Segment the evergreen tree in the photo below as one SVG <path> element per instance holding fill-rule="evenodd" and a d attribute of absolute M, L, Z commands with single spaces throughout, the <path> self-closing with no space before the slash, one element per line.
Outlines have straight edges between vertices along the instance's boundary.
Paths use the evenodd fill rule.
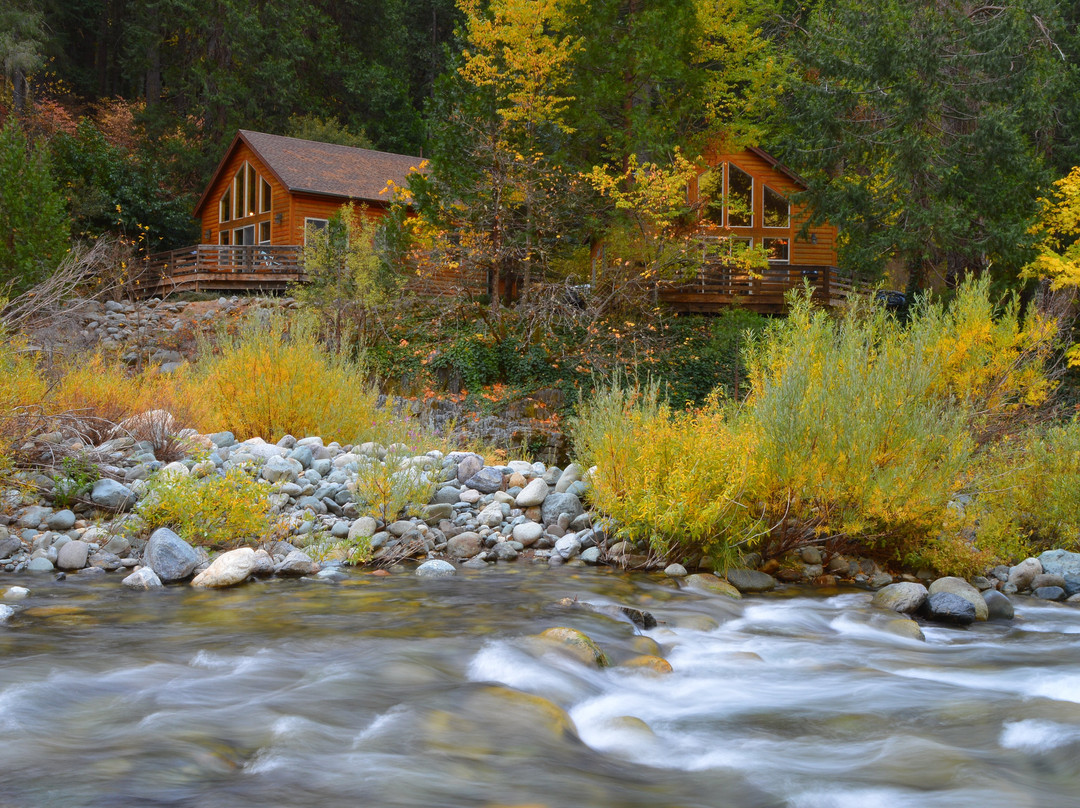
<path fill-rule="evenodd" d="M 67 249 L 68 227 L 62 200 L 51 176 L 45 150 L 30 145 L 15 118 L 11 116 L 0 131 L 0 284 L 18 292 L 41 280 L 55 269 Z"/>

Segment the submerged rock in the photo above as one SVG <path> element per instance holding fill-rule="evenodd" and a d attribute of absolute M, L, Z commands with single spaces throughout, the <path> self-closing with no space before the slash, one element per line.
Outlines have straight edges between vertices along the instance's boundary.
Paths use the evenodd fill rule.
<path fill-rule="evenodd" d="M 568 627 L 554 627 L 546 630 L 539 635 L 541 639 L 559 647 L 560 649 L 584 664 L 599 667 L 605 667 L 611 664 L 609 659 L 594 641 L 582 632 Z"/>
<path fill-rule="evenodd" d="M 728 582 L 708 573 L 697 573 L 683 578 L 685 585 L 689 588 L 729 597 L 736 599 L 741 599 L 741 594 L 738 589 Z"/>
<path fill-rule="evenodd" d="M 446 577 L 455 575 L 456 571 L 455 567 L 447 561 L 437 559 L 433 559 L 425 562 L 416 569 L 415 574 L 420 577 Z"/>
<path fill-rule="evenodd" d="M 129 588 L 139 590 L 145 590 L 158 589 L 163 587 L 162 582 L 155 572 L 149 567 L 143 567 L 123 579 L 122 584 Z"/>

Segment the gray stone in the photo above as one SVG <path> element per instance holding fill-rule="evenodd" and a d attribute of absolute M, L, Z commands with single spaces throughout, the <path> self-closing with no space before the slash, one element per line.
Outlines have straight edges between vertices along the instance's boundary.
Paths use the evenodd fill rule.
<path fill-rule="evenodd" d="M 889 573 L 879 572 L 871 577 L 868 582 L 869 586 L 874 589 L 880 589 L 893 583 L 893 578 Z"/>
<path fill-rule="evenodd" d="M 549 486 L 540 478 L 535 478 L 527 484 L 517 496 L 515 500 L 517 506 L 521 508 L 535 507 L 541 505 L 550 492 Z"/>
<path fill-rule="evenodd" d="M 11 586 L 3 592 L 3 599 L 9 601 L 18 601 L 23 600 L 29 596 L 30 590 L 21 586 Z"/>
<path fill-rule="evenodd" d="M 446 577 L 455 575 L 456 571 L 455 567 L 447 561 L 437 559 L 433 559 L 425 562 L 416 569 L 415 574 L 420 577 Z"/>
<path fill-rule="evenodd" d="M 664 574 L 673 578 L 685 578 L 688 574 L 687 569 L 682 565 L 677 563 L 673 563 L 664 568 Z"/>
<path fill-rule="evenodd" d="M 289 453 L 287 457 L 296 461 L 301 465 L 303 469 L 307 469 L 311 467 L 314 460 L 313 452 L 310 446 L 305 445 L 303 446 L 298 446 Z"/>
<path fill-rule="evenodd" d="M 931 596 L 940 593 L 947 593 L 959 596 L 970 602 L 975 610 L 976 620 L 985 621 L 988 616 L 987 604 L 978 590 L 962 578 L 956 577 L 944 577 L 934 581 L 930 586 L 928 591 Z"/>
<path fill-rule="evenodd" d="M 15 610 L 11 607 L 6 605 L 0 605 L 0 624 L 6 623 L 15 614 Z"/>
<path fill-rule="evenodd" d="M 15 523 L 17 527 L 33 528 L 37 528 L 41 523 L 46 522 L 47 518 L 53 513 L 52 509 L 47 507 L 34 505 L 26 508 L 20 512 Z"/>
<path fill-rule="evenodd" d="M 561 514 L 568 514 L 571 520 L 582 514 L 584 510 L 577 496 L 569 493 L 551 493 L 544 501 L 541 507 L 541 519 L 544 525 L 556 524 Z"/>
<path fill-rule="evenodd" d="M 561 473 L 555 485 L 555 493 L 566 493 L 569 488 L 572 484 L 581 480 L 584 472 L 583 468 L 579 464 L 572 462 Z"/>
<path fill-rule="evenodd" d="M 555 552 L 565 560 L 569 560 L 579 554 L 581 549 L 581 544 L 574 535 L 569 535 L 558 539 L 555 543 Z"/>
<path fill-rule="evenodd" d="M 0 558 L 7 558 L 18 552 L 22 547 L 22 542 L 17 536 L 8 536 L 0 537 Z"/>
<path fill-rule="evenodd" d="M 924 616 L 937 622 L 960 625 L 967 625 L 973 623 L 976 619 L 976 610 L 974 604 L 965 598 L 950 592 L 938 592 L 929 596 L 923 605 L 921 611 Z"/>
<path fill-rule="evenodd" d="M 775 588 L 776 580 L 770 575 L 759 571 L 743 568 L 735 568 L 727 571 L 726 579 L 742 593 L 755 593 L 769 591 Z"/>
<path fill-rule="evenodd" d="M 488 559 L 486 553 L 482 553 L 476 556 L 475 556 L 462 564 L 463 568 L 474 569 L 486 569 L 492 559 Z"/>
<path fill-rule="evenodd" d="M 283 561 L 276 565 L 274 571 L 276 575 L 291 576 L 300 576 L 316 574 L 320 569 L 320 565 L 314 561 L 305 552 L 298 550 L 294 550 L 287 555 Z"/>
<path fill-rule="evenodd" d="M 483 548 L 482 538 L 477 533 L 469 531 L 461 533 L 449 539 L 447 542 L 446 552 L 450 557 L 458 559 L 466 559 L 477 555 Z"/>
<path fill-rule="evenodd" d="M 493 502 L 481 511 L 477 516 L 477 522 L 481 525 L 491 528 L 498 527 L 502 523 L 504 516 L 501 503 Z"/>
<path fill-rule="evenodd" d="M 1019 564 L 1011 568 L 1009 574 L 1008 582 L 1016 587 L 1019 592 L 1028 588 L 1035 576 L 1043 572 L 1042 564 L 1038 559 L 1032 558 L 1028 558 Z"/>
<path fill-rule="evenodd" d="M 46 524 L 50 530 L 61 531 L 66 531 L 73 528 L 76 520 L 74 512 L 69 509 L 64 509 L 50 514 L 45 520 Z"/>
<path fill-rule="evenodd" d="M 415 524 L 408 520 L 399 520 L 390 524 L 386 529 L 393 536 L 399 538 L 407 534 L 415 528 Z"/>
<path fill-rule="evenodd" d="M 261 477 L 272 483 L 285 482 L 296 482 L 303 470 L 301 464 L 294 460 L 278 455 L 272 455 L 267 459 L 260 472 Z"/>
<path fill-rule="evenodd" d="M 600 549 L 594 545 L 582 551 L 580 555 L 581 560 L 587 564 L 594 565 L 599 563 L 600 555 Z"/>
<path fill-rule="evenodd" d="M 235 445 L 236 441 L 233 432 L 225 431 L 223 432 L 214 433 L 209 436 L 212 443 L 219 448 L 227 448 Z"/>
<path fill-rule="evenodd" d="M 89 564 L 94 567 L 98 567 L 107 571 L 115 571 L 123 566 L 120 558 L 116 554 L 100 551 L 90 556 L 89 560 Z"/>
<path fill-rule="evenodd" d="M 131 551 L 131 543 L 126 537 L 120 536 L 113 536 L 108 538 L 101 551 L 106 553 L 110 553 L 120 557 L 126 556 Z M 86 538 L 86 534 L 84 534 L 84 539 Z"/>
<path fill-rule="evenodd" d="M 85 542 L 77 540 L 66 543 L 58 550 L 57 559 L 57 566 L 63 570 L 76 570 L 81 569 L 86 566 L 89 552 L 89 545 Z"/>
<path fill-rule="evenodd" d="M 459 483 L 464 483 L 482 469 L 484 468 L 484 459 L 478 455 L 470 454 L 459 461 L 457 467 L 456 478 Z"/>
<path fill-rule="evenodd" d="M 1054 586 L 1065 589 L 1066 583 L 1064 576 L 1059 574 L 1045 572 L 1036 576 L 1031 582 L 1030 587 L 1033 591 L 1040 588 Z"/>
<path fill-rule="evenodd" d="M 1062 549 L 1058 549 L 1043 552 L 1038 558 L 1044 573 L 1055 574 L 1064 576 L 1068 574 L 1080 574 L 1080 553 L 1067 551 Z"/>
<path fill-rule="evenodd" d="M 698 573 L 687 576 L 683 581 L 688 588 L 725 596 L 735 599 L 741 599 L 741 593 L 730 583 L 708 573 Z"/>
<path fill-rule="evenodd" d="M 437 490 L 433 498 L 432 504 L 447 504 L 452 505 L 458 502 L 460 498 L 461 490 L 454 486 L 444 486 Z"/>
<path fill-rule="evenodd" d="M 982 592 L 982 596 L 987 606 L 989 620 L 1011 620 L 1014 616 L 1014 608 L 1012 603 L 1007 596 L 993 589 Z"/>
<path fill-rule="evenodd" d="M 334 538 L 342 539 L 347 538 L 350 528 L 349 522 L 343 520 L 339 520 L 334 522 L 330 532 Z"/>
<path fill-rule="evenodd" d="M 1052 601 L 1058 601 L 1063 600 L 1067 597 L 1065 591 L 1062 587 L 1056 586 L 1045 586 L 1035 589 L 1032 594 L 1035 598 Z"/>
<path fill-rule="evenodd" d="M 168 528 L 163 527 L 154 531 L 149 540 L 144 552 L 144 563 L 152 569 L 164 583 L 181 580 L 189 577 L 202 560 L 193 547 Z"/>
<path fill-rule="evenodd" d="M 129 588 L 139 590 L 145 590 L 158 589 L 163 587 L 162 581 L 152 569 L 148 567 L 143 567 L 129 575 L 122 580 L 122 584 Z"/>
<path fill-rule="evenodd" d="M 492 494 L 497 491 L 501 490 L 503 482 L 503 473 L 496 468 L 490 467 L 484 467 L 465 481 L 465 485 L 484 494 Z"/>
<path fill-rule="evenodd" d="M 928 598 L 928 592 L 925 586 L 919 583 L 909 582 L 891 584 L 876 592 L 872 600 L 872 605 L 905 614 L 912 613 L 920 609 Z"/>
<path fill-rule="evenodd" d="M 272 575 L 274 571 L 274 561 L 272 556 L 264 549 L 260 549 L 255 552 L 251 574 L 260 577 L 264 577 Z"/>
<path fill-rule="evenodd" d="M 33 572 L 52 572 L 55 568 L 53 563 L 48 558 L 42 557 L 35 558 L 32 558 L 27 564 L 26 570 Z"/>
<path fill-rule="evenodd" d="M 523 546 L 528 547 L 537 542 L 543 534 L 543 528 L 540 524 L 533 522 L 523 522 L 514 527 L 512 533 L 514 540 L 520 542 Z"/>
<path fill-rule="evenodd" d="M 90 498 L 94 505 L 107 510 L 120 511 L 129 509 L 135 504 L 136 498 L 134 492 L 126 486 L 112 479 L 102 478 L 94 484 Z"/>
<path fill-rule="evenodd" d="M 512 561 L 517 559 L 519 553 L 511 542 L 500 542 L 495 545 L 492 551 L 498 561 Z"/>
<path fill-rule="evenodd" d="M 375 519 L 369 516 L 361 516 L 354 521 L 350 527 L 347 537 L 348 541 L 355 542 L 365 539 L 370 539 L 375 533 L 377 529 L 377 523 Z"/>
<path fill-rule="evenodd" d="M 798 552 L 800 558 L 804 563 L 813 565 L 822 564 L 822 559 L 820 548 L 809 546 L 800 548 Z"/>
<path fill-rule="evenodd" d="M 246 581 L 252 573 L 255 563 L 255 553 L 252 548 L 244 547 L 222 553 L 209 566 L 192 580 L 191 585 L 197 588 L 221 588 L 235 585 Z"/>

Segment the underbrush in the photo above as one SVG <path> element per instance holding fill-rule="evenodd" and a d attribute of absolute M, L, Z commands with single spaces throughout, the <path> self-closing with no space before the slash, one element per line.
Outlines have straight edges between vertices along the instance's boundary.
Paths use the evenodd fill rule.
<path fill-rule="evenodd" d="M 711 554 L 722 568 L 749 547 L 774 556 L 804 544 L 826 544 L 835 549 L 853 549 L 892 562 L 933 565 L 942 572 L 967 573 L 1025 549 L 1009 529 L 975 529 L 973 508 L 963 509 L 961 502 L 976 500 L 990 512 L 993 446 L 1046 399 L 1051 387 L 1046 369 L 1056 337 L 1053 324 L 1032 316 L 1021 326 L 1014 303 L 997 310 L 990 300 L 987 282 L 972 282 L 962 288 L 949 308 L 928 301 L 915 308 L 905 326 L 868 301 L 857 302 L 837 318 L 811 307 L 806 297 L 793 301 L 790 315 L 747 341 L 750 393 L 741 408 L 717 396 L 696 411 L 678 412 L 658 404 L 655 392 L 636 397 L 609 389 L 582 412 L 576 445 L 583 463 L 598 465 L 592 492 L 597 508 L 615 517 L 628 537 L 648 539 L 653 551 Z M 1057 434 L 1024 447 L 1033 460 L 1061 441 Z M 1065 488 L 1073 481 L 1063 469 L 1059 480 Z"/>
<path fill-rule="evenodd" d="M 270 508 L 269 488 L 255 479 L 244 469 L 237 467 L 222 475 L 213 474 L 203 477 L 159 471 L 148 480 L 146 493 L 137 506 L 138 513 L 152 526 L 170 526 L 179 535 L 192 544 L 218 548 L 240 545 L 266 539 L 274 531 L 275 519 Z"/>

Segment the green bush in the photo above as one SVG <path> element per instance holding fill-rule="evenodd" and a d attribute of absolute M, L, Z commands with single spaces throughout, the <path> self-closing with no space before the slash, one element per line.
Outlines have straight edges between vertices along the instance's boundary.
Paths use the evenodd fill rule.
<path fill-rule="evenodd" d="M 409 455 L 392 447 L 383 457 L 366 458 L 359 465 L 355 493 L 355 499 L 361 512 L 366 513 L 389 524 L 400 516 L 427 504 L 434 493 L 435 485 L 427 471 L 411 464 Z"/>
<path fill-rule="evenodd" d="M 276 522 L 269 498 L 270 488 L 252 477 L 246 470 L 237 466 L 223 475 L 214 474 L 201 478 L 191 475 L 158 472 L 147 480 L 148 490 L 137 506 L 137 511 L 151 527 L 168 526 L 189 543 L 218 548 L 246 544 L 266 539 L 275 530 Z"/>

